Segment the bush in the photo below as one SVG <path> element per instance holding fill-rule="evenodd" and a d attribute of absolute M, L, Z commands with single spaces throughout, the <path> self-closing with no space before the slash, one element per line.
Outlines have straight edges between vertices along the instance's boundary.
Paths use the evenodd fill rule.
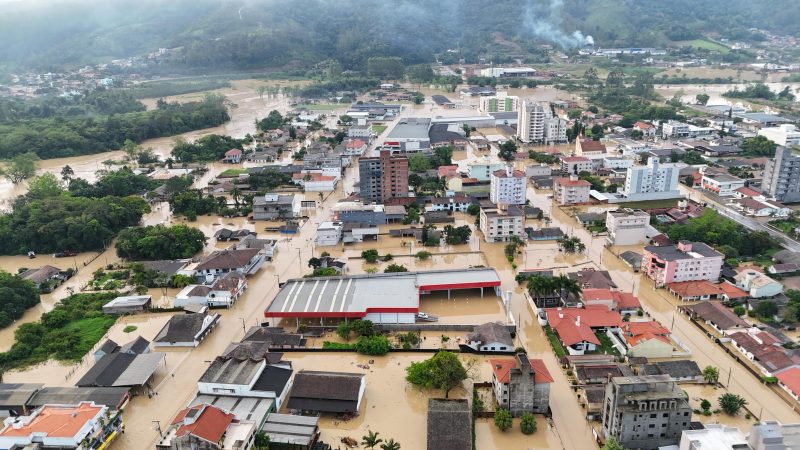
<path fill-rule="evenodd" d="M 138 326 L 128 325 L 123 328 L 123 332 L 125 333 L 129 333 L 134 331 L 138 329 Z"/>
<path fill-rule="evenodd" d="M 430 252 L 423 250 L 422 251 L 418 251 L 415 255 L 417 259 L 422 260 L 422 261 L 427 260 L 432 256 L 431 252 Z"/>
<path fill-rule="evenodd" d="M 389 253 L 387 253 L 387 254 L 381 257 L 381 260 L 385 262 L 391 261 L 393 259 L 393 255 Z"/>
<path fill-rule="evenodd" d="M 702 399 L 701 402 L 701 409 L 704 410 L 710 410 L 712 406 L 711 402 L 710 401 L 706 399 Z"/>
<path fill-rule="evenodd" d="M 738 316 L 744 316 L 746 312 L 745 308 L 743 306 L 739 305 L 739 306 L 734 307 L 733 312 Z"/>
<path fill-rule="evenodd" d="M 373 336 L 361 336 L 356 343 L 354 347 L 361 354 L 377 356 L 385 355 L 390 350 L 390 344 L 388 338 L 382 335 L 375 335 Z"/>
<path fill-rule="evenodd" d="M 385 268 L 384 273 L 393 273 L 408 272 L 408 270 L 405 266 L 397 264 L 391 264 Z"/>
<path fill-rule="evenodd" d="M 369 263 L 375 263 L 378 261 L 379 255 L 378 251 L 374 249 L 370 249 L 362 251 L 361 256 L 361 257 Z"/>
<path fill-rule="evenodd" d="M 355 348 L 355 344 L 324 341 L 323 344 L 323 349 L 331 349 L 348 350 L 352 350 Z"/>
<path fill-rule="evenodd" d="M 522 433 L 528 435 L 535 433 L 537 430 L 537 424 L 534 416 L 531 412 L 527 412 L 521 415 L 521 422 L 520 424 Z"/>
<path fill-rule="evenodd" d="M 494 420 L 495 425 L 502 431 L 505 431 L 509 429 L 513 426 L 513 420 L 508 410 L 503 408 L 499 408 L 495 411 Z"/>

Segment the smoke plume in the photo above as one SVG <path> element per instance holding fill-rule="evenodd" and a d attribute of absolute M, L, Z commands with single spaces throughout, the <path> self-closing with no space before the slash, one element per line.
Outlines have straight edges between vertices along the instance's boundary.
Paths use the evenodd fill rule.
<path fill-rule="evenodd" d="M 594 46 L 594 41 L 592 36 L 583 34 L 582 32 L 577 30 L 570 34 L 564 31 L 562 27 L 562 12 L 564 4 L 563 0 L 549 0 L 549 5 L 545 7 L 537 7 L 532 0 L 527 0 L 525 4 L 523 24 L 525 30 L 532 35 L 546 41 L 559 46 L 565 50 L 589 45 Z"/>

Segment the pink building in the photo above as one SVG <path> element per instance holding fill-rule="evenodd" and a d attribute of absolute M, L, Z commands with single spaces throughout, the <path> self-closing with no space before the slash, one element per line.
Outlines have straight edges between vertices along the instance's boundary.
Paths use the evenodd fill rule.
<path fill-rule="evenodd" d="M 706 244 L 699 242 L 680 241 L 677 245 L 665 246 L 645 246 L 642 263 L 642 271 L 655 281 L 657 286 L 662 286 L 669 283 L 702 280 L 717 282 L 720 276 L 724 260 L 724 255 Z"/>

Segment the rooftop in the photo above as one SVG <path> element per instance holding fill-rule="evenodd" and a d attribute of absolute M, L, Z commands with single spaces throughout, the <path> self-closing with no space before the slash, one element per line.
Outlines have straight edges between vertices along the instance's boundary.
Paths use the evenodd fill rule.
<path fill-rule="evenodd" d="M 469 403 L 463 399 L 429 399 L 428 404 L 427 431 L 427 450 L 434 450 L 445 449 L 452 450 L 472 450 L 472 423 Z"/>
<path fill-rule="evenodd" d="M 494 269 L 479 268 L 463 270 L 439 270 L 424 272 L 386 273 L 330 277 L 323 279 L 291 279 L 286 282 L 265 311 L 265 317 L 363 317 L 369 312 L 417 312 L 419 307 L 419 292 L 447 289 L 458 289 L 500 286 L 500 279 Z M 382 292 L 380 297 L 374 296 L 375 292 Z"/>
<path fill-rule="evenodd" d="M 196 266 L 195 270 L 208 270 L 235 269 L 244 267 L 254 257 L 259 253 L 259 249 L 246 249 L 238 250 L 233 248 L 214 252 L 204 259 Z"/>
<path fill-rule="evenodd" d="M 178 425 L 177 436 L 182 437 L 190 434 L 212 443 L 216 443 L 220 442 L 224 434 L 235 418 L 233 414 L 213 406 L 205 404 L 186 408 L 178 413 L 172 424 Z"/>
<path fill-rule="evenodd" d="M 45 405 L 35 411 L 29 416 L 23 416 L 5 419 L 6 425 L 0 433 L 0 437 L 23 437 L 38 434 L 52 438 L 56 437 L 69 438 L 75 437 L 87 423 L 102 413 L 103 406 L 93 404 L 89 402 L 83 402 L 77 405 Z"/>
<path fill-rule="evenodd" d="M 568 187 L 591 187 L 591 183 L 585 180 L 574 180 L 570 178 L 565 177 L 555 178 L 555 184 Z"/>
<path fill-rule="evenodd" d="M 691 242 L 687 250 L 681 250 L 680 245 L 658 246 L 645 246 L 644 250 L 653 254 L 659 259 L 669 261 L 674 261 L 690 259 L 719 257 L 724 259 L 724 255 L 706 244 L 701 242 Z"/>
<path fill-rule="evenodd" d="M 427 140 L 429 137 L 428 133 L 431 122 L 431 118 L 404 118 L 399 120 L 395 127 L 391 130 L 387 136 L 387 140 L 398 139 L 406 139 Z"/>
<path fill-rule="evenodd" d="M 684 308 L 692 312 L 702 319 L 712 322 L 719 328 L 723 330 L 739 327 L 749 327 L 748 323 L 736 315 L 729 309 L 718 302 L 712 301 L 703 301 L 695 305 L 685 306 Z"/>

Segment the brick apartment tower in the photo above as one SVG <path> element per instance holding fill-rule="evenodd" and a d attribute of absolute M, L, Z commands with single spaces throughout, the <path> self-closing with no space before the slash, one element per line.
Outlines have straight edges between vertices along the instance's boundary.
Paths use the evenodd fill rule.
<path fill-rule="evenodd" d="M 360 158 L 359 163 L 359 177 L 360 181 L 359 194 L 364 201 L 371 201 L 377 203 L 383 203 L 387 200 L 394 197 L 406 197 L 408 193 L 408 160 L 407 156 L 392 155 L 389 150 L 382 150 L 379 157 Z"/>

